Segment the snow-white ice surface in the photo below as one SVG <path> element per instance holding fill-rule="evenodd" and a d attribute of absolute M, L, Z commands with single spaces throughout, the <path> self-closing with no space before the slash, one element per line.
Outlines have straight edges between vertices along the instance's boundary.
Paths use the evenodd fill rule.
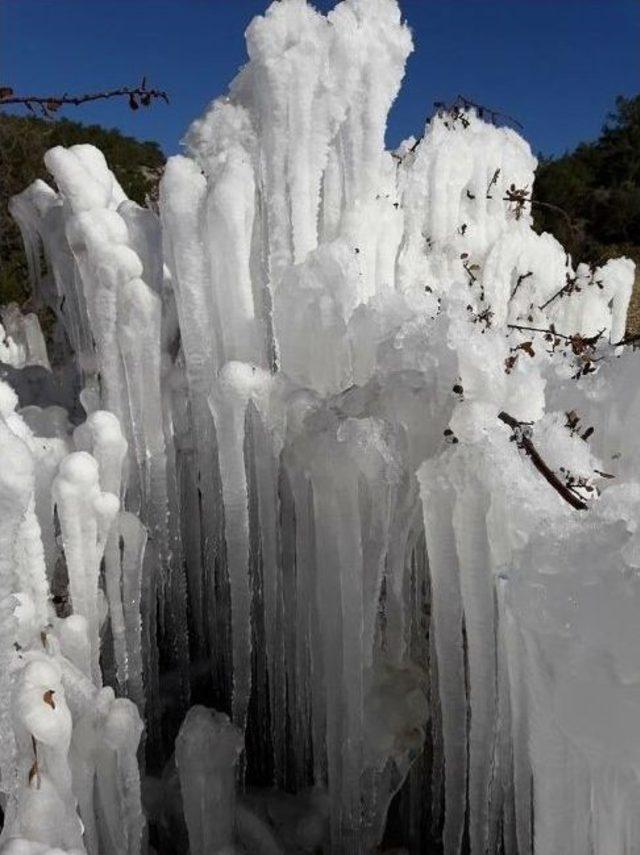
<path fill-rule="evenodd" d="M 99 580 L 101 560 L 112 529 L 118 530 L 119 496 L 101 489 L 114 487 L 114 460 L 105 451 L 117 436 L 121 437 L 117 419 L 110 413 L 94 413 L 76 434 L 93 432 L 95 457 L 84 450 L 74 450 L 72 436 L 62 439 L 37 437 L 15 410 L 17 399 L 9 387 L 0 381 L 0 441 L 2 597 L 0 692 L 0 738 L 5 820 L 2 836 L 2 852 L 42 852 L 135 853 L 140 851 L 142 819 L 137 751 L 142 729 L 140 714 L 131 699 L 115 699 L 112 688 L 101 688 L 100 626 L 105 617 Z M 65 617 L 57 617 L 49 591 L 62 561 L 72 613 Z M 118 590 L 122 582 L 122 568 L 118 562 Z M 54 515 L 61 537 L 53 535 Z M 128 620 L 139 623 L 138 610 Z"/>
<path fill-rule="evenodd" d="M 58 191 L 39 180 L 12 200 L 38 293 L 53 307 L 75 354 L 87 419 L 73 430 L 59 407 L 29 406 L 20 415 L 10 387 L 0 384 L 0 763 L 6 805 L 2 852 L 137 853 L 146 847 L 136 752 L 144 716 L 149 816 L 177 851 L 206 852 L 370 852 L 381 840 L 394 794 L 406 844 L 423 853 L 441 836 L 445 853 L 507 853 L 627 855 L 640 850 L 640 460 L 637 356 L 621 343 L 634 276 L 633 263 L 621 257 L 597 268 L 575 263 L 552 236 L 533 232 L 530 199 L 536 160 L 516 131 L 486 123 L 464 104 L 438 111 L 418 140 L 384 151 L 386 116 L 399 88 L 412 43 L 395 0 L 343 0 L 324 18 L 303 0 L 275 2 L 247 29 L 248 64 L 185 135 L 186 156 L 170 157 L 160 188 L 160 216 L 127 200 L 101 154 L 90 146 L 51 149 L 45 160 Z M 2 312 L 0 362 L 49 366 L 32 321 Z M 285 793 L 236 803 L 236 785 L 276 786 Z M 189 708 L 191 691 L 232 716 L 200 706 Z M 50 589 L 64 591 L 67 611 L 52 607 Z M 50 273 L 39 276 L 43 249 Z"/>

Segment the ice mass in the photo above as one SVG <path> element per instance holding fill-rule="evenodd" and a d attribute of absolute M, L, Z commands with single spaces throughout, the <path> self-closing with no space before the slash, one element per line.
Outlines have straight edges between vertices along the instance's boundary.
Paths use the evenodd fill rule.
<path fill-rule="evenodd" d="M 343 0 L 325 17 L 302 0 L 282 0 L 248 24 L 248 63 L 185 134 L 185 155 L 168 159 L 157 205 L 141 207 L 126 198 L 100 151 L 88 145 L 50 149 L 45 160 L 52 182 L 36 181 L 10 202 L 24 238 L 35 294 L 57 316 L 50 346 L 67 355 L 52 371 L 37 317 L 2 308 L 0 407 L 0 768 L 4 825 L 0 841 L 2 855 L 366 853 L 388 851 L 521 855 L 627 855 L 640 852 L 640 461 L 638 358 L 624 340 L 635 265 L 624 257 L 594 268 L 569 257 L 553 236 L 532 230 L 531 196 L 536 160 L 516 130 L 491 123 L 466 102 L 439 109 L 419 135 L 390 152 L 384 146 L 387 113 L 400 87 L 413 39 L 395 0 Z"/>

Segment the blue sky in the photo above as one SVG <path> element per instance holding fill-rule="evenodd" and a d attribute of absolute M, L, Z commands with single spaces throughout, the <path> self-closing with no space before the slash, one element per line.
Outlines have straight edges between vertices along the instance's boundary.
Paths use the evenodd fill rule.
<path fill-rule="evenodd" d="M 535 152 L 558 154 L 596 135 L 617 94 L 632 95 L 640 91 L 640 2 L 636 0 L 399 0 L 414 35 L 415 51 L 409 60 L 404 85 L 389 117 L 388 144 L 394 145 L 412 133 L 418 134 L 435 100 L 449 101 L 459 94 L 518 117 Z M 168 155 L 179 151 L 179 141 L 190 120 L 199 114 L 211 98 L 222 93 L 246 57 L 243 36 L 248 21 L 266 7 L 266 0 L 1 0 L 0 5 L 0 81 L 21 94 L 53 94 L 92 91 L 135 83 L 145 74 L 149 83 L 169 91 L 171 106 L 158 103 L 148 110 L 130 111 L 124 102 L 105 102 L 64 111 L 66 117 L 117 128 L 141 139 L 156 139 Z M 332 0 L 316 0 L 315 6 L 324 11 L 333 6 Z"/>

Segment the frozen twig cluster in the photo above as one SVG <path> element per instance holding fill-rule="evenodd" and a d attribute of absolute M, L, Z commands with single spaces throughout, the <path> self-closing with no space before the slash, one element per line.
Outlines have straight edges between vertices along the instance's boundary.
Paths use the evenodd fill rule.
<path fill-rule="evenodd" d="M 13 199 L 11 209 L 23 232 L 37 295 L 53 309 L 74 356 L 70 415 L 45 399 L 16 411 L 16 396 L 3 385 L 0 484 L 0 584 L 7 621 L 0 622 L 0 768 L 9 806 L 2 841 L 9 852 L 17 839 L 88 852 L 138 852 L 142 820 L 135 753 L 144 716 L 146 809 L 151 845 L 175 852 L 370 852 L 383 840 L 390 803 L 405 821 L 405 842 L 424 852 L 439 838 L 446 855 L 493 853 L 628 853 L 640 847 L 640 667 L 639 441 L 632 426 L 640 415 L 636 356 L 625 344 L 625 322 L 635 268 L 623 257 L 596 268 L 574 263 L 551 235 L 533 232 L 529 200 L 536 160 L 516 130 L 485 122 L 469 101 L 438 110 L 421 136 L 391 153 L 383 148 L 387 113 L 399 89 L 412 40 L 394 0 L 343 0 L 325 18 L 301 0 L 272 4 L 247 30 L 248 64 L 185 135 L 186 155 L 170 158 L 160 188 L 160 216 L 127 200 L 99 151 L 87 145 L 49 150 L 45 160 L 56 189 L 39 180 Z M 25 394 L 37 348 L 16 320 L 0 342 L 18 393 Z M 53 826 L 41 802 L 66 818 Z"/>

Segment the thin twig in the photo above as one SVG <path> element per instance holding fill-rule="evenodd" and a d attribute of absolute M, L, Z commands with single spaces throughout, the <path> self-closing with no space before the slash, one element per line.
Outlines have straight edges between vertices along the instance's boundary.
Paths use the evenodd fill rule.
<path fill-rule="evenodd" d="M 640 333 L 627 336 L 617 342 L 612 343 L 612 347 L 624 346 L 625 345 L 632 344 L 640 340 Z"/>
<path fill-rule="evenodd" d="M 574 286 L 576 280 L 570 279 L 555 293 L 542 305 L 538 307 L 540 311 L 544 311 L 550 304 L 565 293 L 570 293 L 570 289 Z"/>
<path fill-rule="evenodd" d="M 577 225 L 571 218 L 567 211 L 557 205 L 532 198 L 528 200 L 531 205 L 535 205 L 539 207 L 543 207 L 558 213 L 564 217 L 571 231 L 575 234 L 577 231 Z"/>
<path fill-rule="evenodd" d="M 565 335 L 549 328 L 540 328 L 529 326 L 525 326 L 513 324 L 507 324 L 507 328 L 522 331 L 538 332 L 558 337 L 570 342 L 573 337 Z"/>
<path fill-rule="evenodd" d="M 485 194 L 487 199 L 491 199 L 494 198 L 490 195 L 490 191 L 493 185 L 497 184 L 497 182 L 501 172 L 501 168 L 497 168 L 494 172 L 492 177 L 487 187 L 486 194 Z"/>
<path fill-rule="evenodd" d="M 513 299 L 522 283 L 524 281 L 528 278 L 533 275 L 533 271 L 528 271 L 527 273 L 519 275 L 511 295 L 511 299 Z"/>

